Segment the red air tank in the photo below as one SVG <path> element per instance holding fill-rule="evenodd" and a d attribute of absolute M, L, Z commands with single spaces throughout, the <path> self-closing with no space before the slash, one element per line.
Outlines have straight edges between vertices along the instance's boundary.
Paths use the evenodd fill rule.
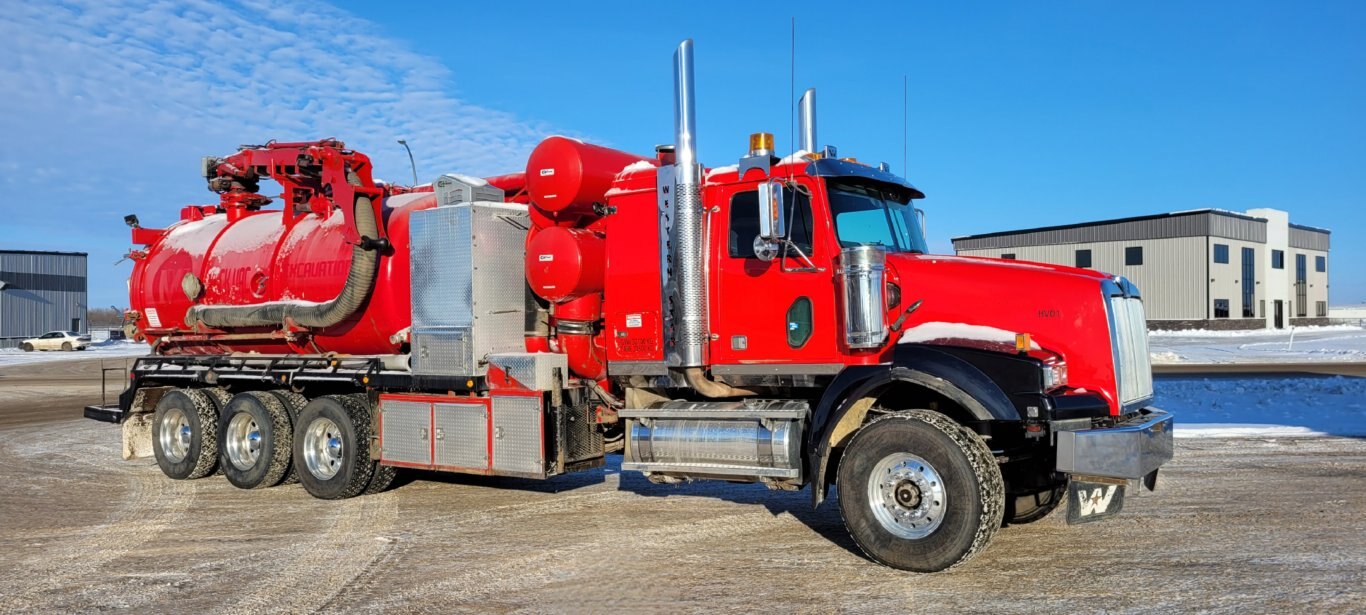
<path fill-rule="evenodd" d="M 605 242 L 600 235 L 587 229 L 576 228 L 553 227 L 539 230 L 528 243 L 526 259 L 528 280 L 534 292 L 547 300 L 558 303 L 589 294 L 602 292 L 605 273 Z"/>
<path fill-rule="evenodd" d="M 526 186 L 532 202 L 548 214 L 591 215 L 593 203 L 605 203 L 605 195 L 617 175 L 627 166 L 648 159 L 621 151 L 589 144 L 570 138 L 555 136 L 544 140 L 535 148 L 528 159 L 526 171 Z"/>

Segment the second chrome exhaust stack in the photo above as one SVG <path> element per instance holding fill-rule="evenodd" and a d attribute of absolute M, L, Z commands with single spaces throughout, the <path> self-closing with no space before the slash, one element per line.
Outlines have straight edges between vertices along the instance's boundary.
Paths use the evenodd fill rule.
<path fill-rule="evenodd" d="M 799 137 L 799 150 L 807 152 L 817 152 L 816 115 L 816 92 L 814 88 L 807 89 L 799 100 L 798 115 Z"/>

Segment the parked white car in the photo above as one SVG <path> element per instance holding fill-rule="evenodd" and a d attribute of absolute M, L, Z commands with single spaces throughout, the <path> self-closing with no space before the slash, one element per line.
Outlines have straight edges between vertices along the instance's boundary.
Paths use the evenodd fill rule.
<path fill-rule="evenodd" d="M 38 337 L 25 340 L 20 344 L 20 348 L 25 351 L 42 350 L 61 350 L 65 351 L 84 350 L 91 344 L 91 337 L 87 335 L 81 335 L 77 332 L 53 331 Z"/>

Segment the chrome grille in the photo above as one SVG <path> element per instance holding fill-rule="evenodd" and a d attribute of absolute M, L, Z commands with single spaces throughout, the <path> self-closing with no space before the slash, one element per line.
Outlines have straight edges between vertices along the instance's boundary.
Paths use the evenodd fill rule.
<path fill-rule="evenodd" d="M 1111 335 L 1120 403 L 1125 404 L 1151 397 L 1153 392 L 1152 376 L 1145 314 L 1141 299 L 1135 297 L 1111 296 L 1109 300 Z"/>

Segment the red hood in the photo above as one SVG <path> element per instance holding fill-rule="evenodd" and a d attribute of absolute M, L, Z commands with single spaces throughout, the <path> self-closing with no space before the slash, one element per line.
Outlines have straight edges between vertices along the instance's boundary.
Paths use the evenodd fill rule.
<path fill-rule="evenodd" d="M 1037 263 L 984 258 L 934 255 L 892 254 L 888 256 L 889 277 L 901 286 L 904 305 L 922 299 L 922 306 L 906 320 L 901 333 L 903 340 L 934 344 L 980 346 L 985 342 L 999 342 L 1013 347 L 1015 333 L 1029 333 L 1035 346 L 1061 356 L 1068 364 L 1070 386 L 1099 393 L 1111 401 L 1112 411 L 1117 411 L 1116 383 L 1106 301 L 1100 284 L 1113 276 L 1092 270 Z"/>

